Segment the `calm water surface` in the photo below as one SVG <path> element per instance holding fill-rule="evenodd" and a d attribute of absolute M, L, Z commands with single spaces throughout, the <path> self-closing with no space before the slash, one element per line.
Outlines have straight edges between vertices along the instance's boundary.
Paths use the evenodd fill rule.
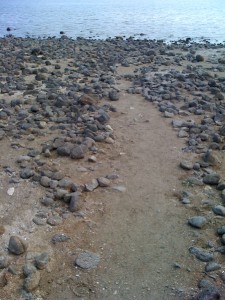
<path fill-rule="evenodd" d="M 64 31 L 68 37 L 79 37 L 77 36 L 101 38 L 113 37 L 118 35 L 127 37 L 132 36 L 138 36 L 143 32 L 145 38 L 173 40 L 186 37 L 199 38 L 203 37 L 211 40 L 220 42 L 225 40 L 225 0 L 125 0 L 41 0 L 0 0 L 0 35 L 1 37 L 7 34 L 6 28 L 9 27 L 13 29 L 10 33 L 16 36 L 24 37 L 27 35 L 36 37 L 59 36 L 59 31 Z"/>

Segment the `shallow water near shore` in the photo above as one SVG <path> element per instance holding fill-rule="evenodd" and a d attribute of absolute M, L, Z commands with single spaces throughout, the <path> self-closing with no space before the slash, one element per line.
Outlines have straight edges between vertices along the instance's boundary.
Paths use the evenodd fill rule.
<path fill-rule="evenodd" d="M 153 39 L 175 40 L 180 38 L 189 37 L 200 40 L 202 38 L 208 39 L 212 42 L 224 42 L 225 25 L 224 20 L 225 2 L 221 0 L 185 0 L 180 2 L 173 0 L 142 0 L 138 1 L 132 0 L 115 1 L 98 0 L 90 0 L 86 1 L 78 0 L 53 1 L 53 0 L 46 1 L 42 0 L 37 1 L 23 0 L 3 0 L 0 4 L 1 15 L 0 16 L 0 36 L 2 37 L 8 33 L 22 37 L 28 36 L 36 37 L 59 36 L 62 30 L 67 36 L 75 38 L 79 36 L 87 38 L 91 37 L 103 39 L 119 35 L 127 37 L 134 36 Z M 8 26 L 11 30 L 10 32 L 5 31 Z"/>

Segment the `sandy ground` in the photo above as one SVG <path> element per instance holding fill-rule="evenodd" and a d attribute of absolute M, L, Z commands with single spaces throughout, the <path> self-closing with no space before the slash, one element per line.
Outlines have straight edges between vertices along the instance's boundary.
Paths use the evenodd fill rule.
<path fill-rule="evenodd" d="M 1 222 L 6 232 L 2 235 L 3 251 L 7 245 L 8 237 L 12 234 L 22 234 L 30 244 L 28 253 L 50 251 L 51 260 L 46 270 L 42 271 L 40 286 L 34 293 L 34 299 L 55 300 L 90 299 L 147 300 L 186 299 L 197 290 L 197 283 L 201 275 L 201 262 L 196 262 L 187 251 L 196 239 L 196 230 L 187 226 L 187 220 L 191 213 L 180 202 L 177 196 L 183 189 L 181 182 L 186 173 L 179 168 L 180 161 L 188 156 L 181 151 L 186 141 L 177 138 L 177 134 L 170 125 L 171 120 L 163 118 L 153 104 L 146 101 L 139 95 L 129 95 L 124 91 L 131 83 L 119 80 L 118 85 L 121 91 L 121 99 L 113 104 L 118 111 L 111 115 L 110 125 L 114 129 L 116 140 L 115 144 L 101 146 L 103 150 L 95 166 L 86 161 L 71 163 L 70 159 L 58 158 L 54 162 L 70 177 L 80 183 L 86 182 L 90 179 L 114 173 L 120 175 L 109 188 L 99 189 L 84 196 L 84 207 L 81 214 L 71 215 L 59 227 L 36 227 L 32 222 L 33 214 L 40 209 L 39 198 L 44 195 L 44 189 L 27 181 L 20 182 L 15 189 L 15 195 L 7 196 L 8 178 L 1 172 Z M 8 275 L 8 285 L 0 291 L 0 300 L 12 300 L 19 299 L 19 291 L 23 281 L 20 269 L 27 257 L 21 256 L 15 261 L 18 271 L 17 276 Z M 101 260 L 97 268 L 85 271 L 73 266 L 76 255 L 84 250 L 89 250 L 100 254 Z M 5 155 L 0 158 L 1 166 L 10 165 L 13 169 L 15 157 L 24 152 L 23 147 L 10 148 L 11 141 L 6 139 L 1 149 Z M 52 245 L 50 241 L 54 233 L 66 233 L 71 239 L 63 244 Z M 93 171 L 79 173 L 78 166 L 89 167 L 93 166 Z M 126 188 L 124 192 L 115 191 L 112 186 L 121 186 Z M 45 135 L 43 141 L 50 137 Z M 187 155 L 194 158 L 195 154 Z M 122 68 L 118 72 L 125 72 Z M 28 142 L 24 141 L 26 147 Z"/>

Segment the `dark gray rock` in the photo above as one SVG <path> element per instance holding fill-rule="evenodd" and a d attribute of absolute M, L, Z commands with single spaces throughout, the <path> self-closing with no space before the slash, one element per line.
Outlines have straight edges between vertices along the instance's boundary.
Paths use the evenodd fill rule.
<path fill-rule="evenodd" d="M 27 179 L 31 178 L 34 174 L 34 171 L 32 169 L 26 168 L 20 171 L 20 177 L 23 179 Z"/>
<path fill-rule="evenodd" d="M 203 249 L 196 247 L 190 247 L 189 250 L 190 253 L 192 254 L 198 259 L 204 262 L 208 262 L 213 260 L 213 253 L 207 251 Z"/>
<path fill-rule="evenodd" d="M 81 145 L 77 146 L 71 149 L 70 156 L 73 159 L 80 159 L 84 158 L 85 155 L 88 149 L 86 145 Z"/>
<path fill-rule="evenodd" d="M 203 177 L 203 182 L 206 184 L 212 185 L 216 185 L 218 184 L 220 180 L 220 176 L 216 173 L 210 173 L 212 174 L 208 174 Z"/>
<path fill-rule="evenodd" d="M 115 101 L 119 100 L 119 94 L 116 90 L 113 90 L 109 91 L 109 98 L 111 101 Z"/>
<path fill-rule="evenodd" d="M 78 211 L 80 208 L 80 200 L 79 193 L 73 193 L 70 200 L 69 206 L 69 210 L 72 212 Z"/>
<path fill-rule="evenodd" d="M 193 166 L 192 162 L 185 160 L 184 160 L 180 162 L 180 167 L 185 170 L 190 170 L 194 167 Z"/>
<path fill-rule="evenodd" d="M 208 287 L 210 288 L 207 288 L 202 291 L 197 295 L 196 300 L 221 300 L 219 299 L 223 300 L 223 298 L 221 298 L 222 295 L 217 288 L 213 287 Z"/>
<path fill-rule="evenodd" d="M 225 207 L 221 205 L 217 205 L 215 206 L 214 206 L 212 210 L 213 210 L 213 211 L 216 215 L 225 216 Z"/>
<path fill-rule="evenodd" d="M 45 252 L 43 253 L 42 253 L 39 255 L 35 257 L 35 265 L 37 269 L 41 270 L 46 268 L 49 261 L 49 254 Z"/>
<path fill-rule="evenodd" d="M 17 236 L 11 236 L 9 242 L 8 247 L 8 251 L 13 254 L 17 255 L 21 255 L 22 254 L 26 251 L 27 247 L 25 243 L 22 239 Z"/>
<path fill-rule="evenodd" d="M 63 234 L 56 234 L 52 237 L 52 241 L 54 244 L 68 241 L 70 239 L 67 235 Z"/>
<path fill-rule="evenodd" d="M 210 272 L 215 271 L 221 269 L 221 265 L 215 262 L 210 262 L 206 265 L 205 270 L 206 272 Z"/>
<path fill-rule="evenodd" d="M 193 227 L 201 229 L 207 222 L 207 219 L 205 217 L 201 216 L 193 216 L 195 217 L 191 217 L 188 221 L 188 224 L 192 226 Z"/>
<path fill-rule="evenodd" d="M 85 252 L 80 253 L 75 261 L 75 264 L 83 269 L 91 269 L 96 267 L 100 261 L 100 256 L 97 254 L 89 251 L 85 251 Z"/>

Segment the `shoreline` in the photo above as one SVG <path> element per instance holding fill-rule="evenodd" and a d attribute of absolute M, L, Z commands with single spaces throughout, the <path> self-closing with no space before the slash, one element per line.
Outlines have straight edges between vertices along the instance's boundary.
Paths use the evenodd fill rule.
<path fill-rule="evenodd" d="M 37 235 L 41 246 L 46 227 L 50 232 L 66 223 L 68 218 L 78 216 L 85 206 L 86 195 L 93 191 L 110 187 L 118 179 L 114 173 L 103 174 L 94 166 L 101 158 L 104 166 L 104 154 L 116 152 L 116 134 L 110 126 L 110 120 L 118 113 L 117 108 L 122 93 L 129 99 L 129 95 L 136 95 L 152 103 L 151 109 L 156 109 L 168 123 L 180 139 L 186 142 L 181 152 L 191 157 L 180 161 L 180 167 L 184 172 L 181 179 L 183 189 L 175 195 L 176 202 L 189 212 L 188 224 L 193 230 L 194 242 L 190 245 L 189 254 L 202 271 L 203 277 L 198 276 L 200 291 L 196 291 L 190 300 L 204 293 L 210 296 L 219 294 L 223 300 L 225 267 L 223 261 L 225 239 L 224 220 L 225 167 L 224 162 L 225 140 L 225 106 L 224 102 L 225 88 L 225 44 L 201 44 L 187 40 L 167 44 L 162 41 L 129 38 L 125 40 L 120 37 L 103 40 L 94 40 L 79 38 L 74 40 L 63 35 L 61 38 L 38 39 L 9 37 L 0 39 L 0 68 L 1 72 L 0 97 L 0 117 L 1 121 L 0 136 L 4 154 L 1 159 L 3 182 L 3 191 L 1 195 L 3 211 L 1 256 L 4 262 L 0 278 L 3 287 L 1 299 L 10 299 L 8 289 L 23 287 L 23 295 L 34 294 L 40 283 L 41 276 L 46 276 L 45 269 L 56 254 L 50 243 L 46 247 L 48 255 L 37 256 L 32 245 Z M 19 247 L 22 252 L 13 257 L 14 249 L 8 254 L 9 240 L 12 235 L 17 235 L 15 248 Z M 10 198 L 17 190 L 16 199 L 22 203 L 11 203 Z M 33 271 L 26 273 L 21 267 L 31 268 Z M 18 273 L 13 273 L 13 265 L 18 266 Z M 28 249 L 32 249 L 27 252 L 24 239 L 28 241 Z M 26 197 L 30 197 L 32 205 L 26 202 Z M 71 170 L 75 164 L 80 171 Z M 215 278 L 213 281 L 209 279 L 212 273 Z M 116 184 L 123 190 L 120 181 Z M 40 263 L 43 269 L 36 268 Z M 84 162 L 89 168 L 81 166 Z M 23 204 L 26 209 L 25 216 L 23 209 Z M 80 176 L 87 173 L 87 177 Z"/>

